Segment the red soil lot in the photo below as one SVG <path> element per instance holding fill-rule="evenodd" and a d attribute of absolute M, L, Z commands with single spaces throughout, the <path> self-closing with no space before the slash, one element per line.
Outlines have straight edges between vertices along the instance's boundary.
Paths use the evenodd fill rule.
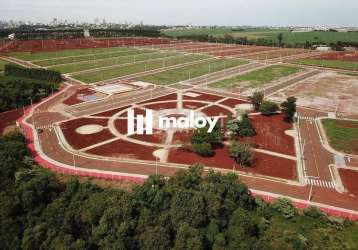
<path fill-rule="evenodd" d="M 196 97 L 192 97 L 185 95 L 183 95 L 183 99 L 186 100 L 191 100 L 206 101 L 215 102 L 219 100 L 224 98 L 224 97 L 216 95 L 214 95 L 203 93 L 193 91 L 189 91 L 190 93 L 194 93 L 199 94 L 201 95 Z"/>
<path fill-rule="evenodd" d="M 65 104 L 70 106 L 73 105 L 77 104 L 82 103 L 85 101 L 78 99 L 78 95 L 82 94 L 85 95 L 92 95 L 96 93 L 95 91 L 88 88 L 84 88 L 86 89 L 81 89 L 79 90 L 64 101 L 62 102 Z"/>
<path fill-rule="evenodd" d="M 153 151 L 158 149 L 154 147 L 150 147 L 132 143 L 130 142 L 119 139 L 110 143 L 86 151 L 86 153 L 103 156 L 114 157 L 122 157 L 143 160 L 148 160 L 155 161 L 155 157 L 152 155 Z"/>
<path fill-rule="evenodd" d="M 20 109 L 16 109 L 0 113 L 0 135 L 2 135 L 6 127 L 11 126 L 16 124 L 17 119 L 19 119 L 23 114 L 23 109 L 19 108 Z"/>
<path fill-rule="evenodd" d="M 145 104 L 145 108 L 155 110 L 169 109 L 173 109 L 177 108 L 177 102 L 168 102 L 164 103 L 158 103 L 146 105 Z"/>
<path fill-rule="evenodd" d="M 183 107 L 187 109 L 197 109 L 206 105 L 208 104 L 196 102 L 190 101 L 184 101 L 183 103 Z"/>
<path fill-rule="evenodd" d="M 92 115 L 92 116 L 96 116 L 111 117 L 115 114 L 130 107 L 131 106 L 126 106 L 118 108 L 103 112 Z"/>
<path fill-rule="evenodd" d="M 107 127 L 108 119 L 92 118 L 81 118 L 72 120 L 62 123 L 60 126 L 67 141 L 74 149 L 79 149 L 83 148 L 114 138 L 114 136 L 108 129 L 104 129 L 98 133 L 86 135 L 78 134 L 75 130 L 79 127 L 85 125 L 91 124 L 95 124 L 105 126 Z"/>
<path fill-rule="evenodd" d="M 118 119 L 114 121 L 114 123 L 116 130 L 120 133 L 125 135 L 126 133 L 127 135 L 127 119 Z"/>
<path fill-rule="evenodd" d="M 220 104 L 233 108 L 235 108 L 236 105 L 241 104 L 246 104 L 249 102 L 245 102 L 247 101 L 231 98 L 228 99 L 224 101 L 220 102 Z"/>
<path fill-rule="evenodd" d="M 343 182 L 344 187 L 352 194 L 354 195 L 358 195 L 358 172 L 348 169 L 339 169 L 339 173 L 341 178 Z"/>
<path fill-rule="evenodd" d="M 169 39 L 163 38 L 118 38 L 114 39 L 55 39 L 39 40 L 19 40 L 15 41 L 1 52 L 22 51 L 38 52 L 45 51 L 52 51 L 70 49 L 93 48 L 102 48 L 111 47 L 126 46 L 130 46 L 134 45 L 139 46 L 158 44 L 168 44 L 174 41 Z"/>
<path fill-rule="evenodd" d="M 239 140 L 259 145 L 259 148 L 263 149 L 277 152 L 294 156 L 295 155 L 294 138 L 290 136 L 285 134 L 285 131 L 292 128 L 292 124 L 288 123 L 283 120 L 283 115 L 279 114 L 280 115 L 267 116 L 261 115 L 249 116 L 256 130 L 257 135 L 252 137 L 247 137 Z"/>
<path fill-rule="evenodd" d="M 239 166 L 229 155 L 228 151 L 228 147 L 224 147 L 215 150 L 215 156 L 207 158 L 202 157 L 194 153 L 185 151 L 181 149 L 172 149 L 169 154 L 168 161 L 174 163 L 187 164 L 202 163 L 207 166 L 212 167 L 228 169 L 232 169 L 235 164 L 235 170 L 237 170 L 249 173 L 253 173 L 292 180 L 296 179 L 296 163 L 295 161 L 255 152 L 253 154 L 255 163 L 254 166 L 244 168 Z"/>
<path fill-rule="evenodd" d="M 227 116 L 231 114 L 232 116 L 233 114 L 233 113 L 226 109 L 216 105 L 215 105 L 202 109 L 204 110 L 200 110 L 208 116 L 214 116 L 225 115 Z"/>
<path fill-rule="evenodd" d="M 158 130 L 153 130 L 153 134 L 151 135 L 146 135 L 148 134 L 142 135 L 133 135 L 129 137 L 140 141 L 155 143 L 160 144 L 164 143 L 166 138 L 166 134 L 164 131 Z"/>
<path fill-rule="evenodd" d="M 356 52 L 333 52 L 325 54 L 324 54 L 317 57 L 318 59 L 331 60 L 338 60 L 347 61 L 358 62 L 358 53 Z"/>
<path fill-rule="evenodd" d="M 173 94 L 171 94 L 156 98 L 152 99 L 142 102 L 138 103 L 141 104 L 156 102 L 163 101 L 173 100 L 177 100 L 177 94 L 175 93 Z"/>

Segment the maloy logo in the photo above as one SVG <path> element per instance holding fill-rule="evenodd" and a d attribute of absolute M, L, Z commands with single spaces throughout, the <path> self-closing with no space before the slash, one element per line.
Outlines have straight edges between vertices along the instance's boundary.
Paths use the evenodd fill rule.
<path fill-rule="evenodd" d="M 195 111 L 191 110 L 187 116 L 177 117 L 170 117 L 164 115 L 156 117 L 157 121 L 154 120 L 153 110 L 149 109 L 145 109 L 145 116 L 141 115 L 135 115 L 135 111 L 132 109 L 127 110 L 127 134 L 130 135 L 138 134 L 141 135 L 145 134 L 149 135 L 153 134 L 153 123 L 158 124 L 159 129 L 188 129 L 203 128 L 209 125 L 207 133 L 211 133 L 212 132 L 220 117 L 214 117 L 212 118 L 204 116 L 196 116 Z"/>

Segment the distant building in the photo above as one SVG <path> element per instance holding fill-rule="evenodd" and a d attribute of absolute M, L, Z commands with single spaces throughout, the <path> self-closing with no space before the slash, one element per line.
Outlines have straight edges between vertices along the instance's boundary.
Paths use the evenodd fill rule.
<path fill-rule="evenodd" d="M 319 46 L 314 46 L 317 51 L 330 51 L 333 49 L 331 47 L 322 45 L 317 45 Z"/>
<path fill-rule="evenodd" d="M 15 34 L 13 33 L 9 35 L 8 34 L 8 39 L 13 40 L 15 39 Z"/>

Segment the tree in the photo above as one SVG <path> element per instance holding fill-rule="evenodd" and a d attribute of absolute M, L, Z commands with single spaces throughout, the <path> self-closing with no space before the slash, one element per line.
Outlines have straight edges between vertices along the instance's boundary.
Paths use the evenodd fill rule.
<path fill-rule="evenodd" d="M 213 152 L 212 147 L 210 143 L 204 142 L 202 143 L 196 143 L 192 144 L 192 148 L 193 152 L 194 152 L 200 155 L 205 157 L 209 157 L 214 155 L 214 150 Z"/>
<path fill-rule="evenodd" d="M 254 107 L 254 109 L 258 111 L 259 110 L 262 103 L 264 99 L 264 93 L 262 92 L 254 92 L 252 96 L 249 97 L 249 99 Z"/>
<path fill-rule="evenodd" d="M 279 108 L 277 104 L 269 101 L 265 101 L 261 104 L 260 108 L 260 112 L 264 115 L 270 115 L 276 112 Z"/>
<path fill-rule="evenodd" d="M 192 136 L 191 141 L 191 148 L 193 152 L 197 153 L 202 156 L 206 156 L 206 157 L 215 155 L 213 150 L 214 148 L 222 145 L 222 140 L 223 134 L 219 124 L 217 124 L 211 133 L 208 133 L 208 128 L 200 128 L 195 130 Z"/>
<path fill-rule="evenodd" d="M 257 135 L 255 129 L 252 124 L 247 114 L 246 113 L 241 115 L 241 120 L 236 119 L 232 119 L 227 122 L 227 127 L 233 134 L 241 137 L 245 137 Z"/>
<path fill-rule="evenodd" d="M 283 34 L 281 33 L 279 33 L 277 37 L 278 41 L 279 48 L 280 46 L 281 48 L 283 39 Z"/>
<path fill-rule="evenodd" d="M 233 142 L 230 147 L 230 155 L 236 162 L 242 166 L 251 166 L 253 163 L 253 158 L 251 152 L 251 146 L 248 144 L 237 142 Z"/>
<path fill-rule="evenodd" d="M 282 112 L 284 115 L 286 120 L 291 121 L 292 121 L 293 118 L 296 111 L 296 103 L 297 99 L 294 97 L 288 97 L 286 101 L 282 102 L 280 106 L 281 106 Z"/>

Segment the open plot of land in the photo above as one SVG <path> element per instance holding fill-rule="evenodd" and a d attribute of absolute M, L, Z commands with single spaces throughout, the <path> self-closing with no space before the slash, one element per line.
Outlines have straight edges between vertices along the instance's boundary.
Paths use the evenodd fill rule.
<path fill-rule="evenodd" d="M 139 80 L 156 84 L 161 85 L 166 85 L 175 83 L 204 75 L 229 68 L 235 67 L 246 63 L 245 61 L 237 60 L 221 59 L 217 59 L 212 61 L 201 63 L 191 66 L 184 67 L 170 70 L 159 73 L 139 78 Z"/>
<path fill-rule="evenodd" d="M 124 49 L 117 52 L 111 52 L 111 51 L 100 53 L 92 54 L 77 56 L 64 57 L 55 59 L 50 59 L 33 61 L 33 64 L 34 63 L 40 66 L 47 67 L 63 64 L 73 63 L 80 62 L 89 61 L 102 60 L 104 59 L 117 57 L 133 55 L 148 53 L 153 52 L 150 50 L 140 50 L 130 49 L 126 50 Z"/>
<path fill-rule="evenodd" d="M 276 93 L 269 98 L 281 102 L 290 96 L 294 96 L 298 98 L 297 104 L 301 106 L 313 108 L 326 111 L 335 111 L 347 114 L 358 114 L 358 78 L 353 76 L 346 75 L 330 72 L 325 72 L 306 79 L 288 88 Z"/>
<path fill-rule="evenodd" d="M 262 69 L 256 70 L 240 75 L 234 77 L 209 84 L 210 87 L 215 88 L 232 88 L 239 87 L 243 89 L 246 88 L 256 88 L 271 82 L 280 78 L 288 76 L 296 73 L 302 70 L 301 68 L 288 66 L 277 65 L 273 65 Z"/>
<path fill-rule="evenodd" d="M 10 56 L 27 61 L 42 60 L 57 58 L 68 57 L 79 56 L 91 54 L 91 55 L 104 53 L 113 52 L 127 51 L 129 49 L 125 47 L 112 47 L 110 48 L 100 48 L 78 49 L 73 49 L 56 51 L 44 52 L 38 52 L 34 53 L 30 52 L 15 52 L 9 53 Z"/>
<path fill-rule="evenodd" d="M 339 169 L 339 173 L 344 185 L 344 186 L 350 194 L 352 194 L 356 196 L 358 196 L 358 171 L 356 171 L 348 169 Z"/>
<path fill-rule="evenodd" d="M 88 83 L 92 83 L 100 81 L 128 75 L 143 72 L 167 67 L 196 61 L 207 58 L 207 56 L 201 55 L 186 55 L 164 59 L 159 59 L 155 61 L 148 62 L 144 62 L 123 66 L 115 67 L 111 68 L 88 73 L 79 74 L 74 77 L 76 79 Z"/>
<path fill-rule="evenodd" d="M 71 73 L 85 70 L 94 69 L 98 68 L 124 64 L 128 63 L 132 63 L 149 60 L 168 57 L 177 55 L 181 55 L 180 54 L 172 52 L 165 53 L 161 52 L 155 53 L 147 53 L 128 56 L 122 56 L 110 58 L 102 60 L 96 60 L 77 63 L 66 64 L 52 67 L 50 68 L 59 71 L 62 73 Z"/>
<path fill-rule="evenodd" d="M 297 55 L 300 54 L 305 53 L 305 50 L 291 49 L 283 49 L 279 50 L 276 51 L 260 53 L 252 55 L 242 56 L 244 58 L 258 60 L 263 60 L 277 58 L 281 57 L 285 57 L 293 55 Z"/>
<path fill-rule="evenodd" d="M 322 67 L 333 68 L 349 70 L 358 70 L 358 62 L 348 61 L 334 60 L 314 59 L 298 59 L 300 60 L 295 60 L 294 63 L 305 65 L 308 65 Z"/>
<path fill-rule="evenodd" d="M 339 120 L 333 119 L 323 119 L 322 122 L 329 142 L 332 147 L 337 150 L 343 152 L 350 154 L 358 154 L 358 121 Z"/>

